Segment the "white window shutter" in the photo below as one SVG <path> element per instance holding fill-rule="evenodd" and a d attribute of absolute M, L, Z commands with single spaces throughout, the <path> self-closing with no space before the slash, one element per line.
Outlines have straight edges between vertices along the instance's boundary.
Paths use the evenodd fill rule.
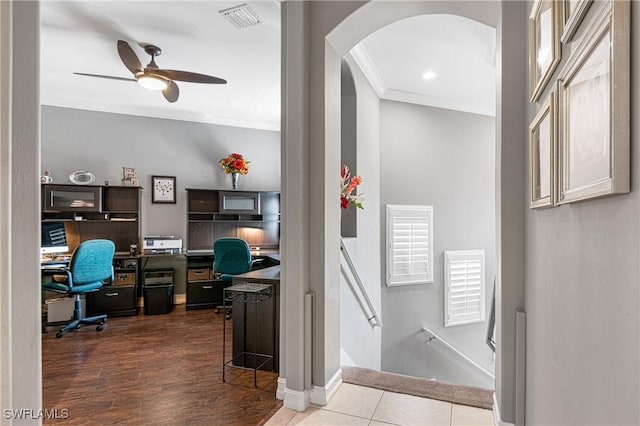
<path fill-rule="evenodd" d="M 419 284 L 433 282 L 433 206 L 387 205 L 387 286 Z"/>
<path fill-rule="evenodd" d="M 485 321 L 485 281 L 484 250 L 468 250 L 464 251 L 444 251 L 445 284 L 445 326 L 461 325 Z"/>

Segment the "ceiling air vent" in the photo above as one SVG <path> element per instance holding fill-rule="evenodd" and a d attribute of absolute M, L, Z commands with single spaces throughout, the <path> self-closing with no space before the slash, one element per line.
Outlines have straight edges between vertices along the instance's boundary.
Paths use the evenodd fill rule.
<path fill-rule="evenodd" d="M 221 14 L 235 26 L 240 29 L 259 24 L 261 21 L 259 16 L 253 11 L 249 5 L 245 3 L 234 7 L 218 11 Z"/>

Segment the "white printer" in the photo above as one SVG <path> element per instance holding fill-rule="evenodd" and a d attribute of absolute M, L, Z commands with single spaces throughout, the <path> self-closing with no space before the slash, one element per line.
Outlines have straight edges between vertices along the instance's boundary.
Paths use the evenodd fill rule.
<path fill-rule="evenodd" d="M 171 236 L 145 236 L 143 240 L 143 254 L 180 254 L 182 251 L 182 239 Z"/>

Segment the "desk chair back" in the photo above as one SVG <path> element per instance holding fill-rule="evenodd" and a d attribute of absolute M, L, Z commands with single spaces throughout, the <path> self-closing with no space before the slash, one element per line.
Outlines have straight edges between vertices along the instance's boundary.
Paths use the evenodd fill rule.
<path fill-rule="evenodd" d="M 110 278 L 113 280 L 113 259 L 115 252 L 115 245 L 112 241 L 104 239 L 95 239 L 81 242 L 74 252 L 71 259 L 69 267 L 69 274 L 68 284 L 70 293 L 85 292 L 101 287 L 103 280 Z"/>
<path fill-rule="evenodd" d="M 114 276 L 113 269 L 113 259 L 115 252 L 115 245 L 112 241 L 104 239 L 95 239 L 81 242 L 75 250 L 71 258 L 69 268 L 65 270 L 67 276 L 65 282 L 50 282 L 42 284 L 44 289 L 66 293 L 74 298 L 74 313 L 72 319 L 56 333 L 56 337 L 60 338 L 69 330 L 79 329 L 83 325 L 96 325 L 96 331 L 102 331 L 107 318 L 105 314 L 89 317 L 84 317 L 82 311 L 81 294 L 94 291 L 102 287 L 104 280 L 109 278 L 113 281 Z M 43 326 L 44 331 L 47 328 Z"/>
<path fill-rule="evenodd" d="M 225 275 L 235 275 L 245 273 L 251 271 L 252 261 L 249 244 L 244 240 L 239 238 L 224 237 L 217 239 L 214 243 L 214 271 L 223 274 L 223 279 L 225 279 Z"/>

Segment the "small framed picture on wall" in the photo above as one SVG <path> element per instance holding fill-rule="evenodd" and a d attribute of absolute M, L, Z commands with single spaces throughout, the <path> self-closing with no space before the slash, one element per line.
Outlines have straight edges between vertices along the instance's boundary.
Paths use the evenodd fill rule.
<path fill-rule="evenodd" d="M 530 208 L 549 207 L 553 206 L 555 202 L 555 187 L 556 181 L 555 177 L 556 139 L 556 122 L 555 93 L 552 93 L 546 100 L 529 126 L 530 160 L 530 177 L 531 185 Z"/>
<path fill-rule="evenodd" d="M 167 203 L 176 204 L 176 176 L 152 176 L 152 185 L 151 183 L 152 191 L 152 203 Z"/>

